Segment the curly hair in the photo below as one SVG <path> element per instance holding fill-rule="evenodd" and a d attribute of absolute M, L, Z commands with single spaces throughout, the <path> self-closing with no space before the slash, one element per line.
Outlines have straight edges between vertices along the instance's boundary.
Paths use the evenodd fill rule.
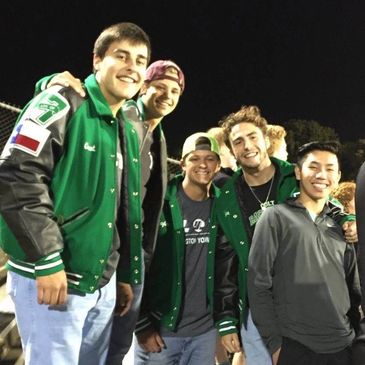
<path fill-rule="evenodd" d="M 277 149 L 280 144 L 280 141 L 288 134 L 283 126 L 279 125 L 268 124 L 267 127 L 267 135 L 270 141 L 270 145 L 268 149 L 268 153 L 271 157 Z"/>
<path fill-rule="evenodd" d="M 236 112 L 230 114 L 224 118 L 219 123 L 224 130 L 226 146 L 230 146 L 229 139 L 229 135 L 233 127 L 238 124 L 245 123 L 249 123 L 253 124 L 261 130 L 264 136 L 266 136 L 267 130 L 267 120 L 263 117 L 262 117 L 260 109 L 256 106 L 252 105 L 253 106 L 243 106 Z"/>
<path fill-rule="evenodd" d="M 356 184 L 354 181 L 345 181 L 340 183 L 336 189 L 332 192 L 332 196 L 338 200 L 344 207 L 345 212 L 349 212 L 349 205 L 350 201 L 354 198 L 355 194 Z"/>

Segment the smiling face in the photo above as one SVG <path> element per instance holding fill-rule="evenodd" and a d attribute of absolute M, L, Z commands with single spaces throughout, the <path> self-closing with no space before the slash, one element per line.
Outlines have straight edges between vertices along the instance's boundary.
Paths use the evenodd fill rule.
<path fill-rule="evenodd" d="M 204 150 L 197 150 L 190 153 L 183 159 L 181 163 L 182 169 L 185 173 L 185 180 L 190 184 L 202 186 L 207 186 L 212 180 L 215 174 L 219 171 L 220 163 L 219 158 L 215 152 Z"/>
<path fill-rule="evenodd" d="M 115 106 L 119 109 L 120 105 L 126 100 L 132 98 L 139 90 L 143 82 L 147 65 L 148 55 L 148 50 L 146 45 L 142 44 L 132 44 L 125 40 L 112 42 L 102 58 L 94 54 L 94 69 L 97 71 L 95 75 L 101 90 L 108 103 L 111 107 Z"/>
<path fill-rule="evenodd" d="M 141 89 L 142 96 L 142 100 L 146 108 L 147 119 L 156 119 L 161 118 L 171 113 L 176 107 L 179 101 L 181 93 L 181 89 L 177 82 L 169 79 L 163 79 L 159 80 L 155 80 L 148 83 L 144 83 Z"/>
<path fill-rule="evenodd" d="M 309 200 L 313 201 L 326 200 L 335 187 L 336 188 L 340 179 L 341 175 L 339 168 L 338 158 L 334 153 L 327 151 L 314 150 L 306 155 L 300 166 L 296 166 L 295 171 L 296 177 L 300 182 L 300 195 L 301 199 Z"/>
<path fill-rule="evenodd" d="M 252 123 L 244 122 L 233 126 L 230 132 L 229 137 L 232 151 L 237 161 L 244 170 L 259 171 L 271 164 L 267 151 L 267 139 L 265 138 L 261 129 Z"/>

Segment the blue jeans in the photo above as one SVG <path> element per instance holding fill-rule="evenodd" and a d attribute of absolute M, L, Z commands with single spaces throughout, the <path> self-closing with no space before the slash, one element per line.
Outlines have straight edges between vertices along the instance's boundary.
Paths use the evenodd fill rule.
<path fill-rule="evenodd" d="M 215 363 L 215 355 L 216 339 L 217 333 L 216 329 L 213 329 L 201 335 L 193 337 L 162 337 L 166 347 L 159 353 L 146 352 L 140 347 L 136 341 L 134 357 L 134 365 L 211 365 Z"/>
<path fill-rule="evenodd" d="M 272 361 L 271 356 L 262 339 L 257 329 L 252 320 L 251 311 L 249 311 L 247 323 L 247 329 L 242 324 L 241 331 L 241 335 L 243 346 L 244 351 L 246 358 L 246 365 L 272 365 Z"/>
<path fill-rule="evenodd" d="M 107 356 L 106 365 L 121 365 L 125 356 L 127 353 L 132 343 L 133 334 L 139 314 L 140 305 L 142 297 L 143 288 L 143 284 L 140 285 L 132 286 L 134 297 L 132 303 L 131 309 L 123 316 L 114 316 L 108 354 Z"/>
<path fill-rule="evenodd" d="M 116 293 L 115 274 L 106 286 L 91 294 L 79 294 L 69 291 L 67 304 L 58 306 L 41 305 L 37 303 L 37 294 L 36 281 L 8 271 L 7 288 L 15 306 L 15 314 L 25 356 L 25 365 L 100 365 L 105 363 L 108 347 L 111 329 L 113 312 L 115 304 Z"/>

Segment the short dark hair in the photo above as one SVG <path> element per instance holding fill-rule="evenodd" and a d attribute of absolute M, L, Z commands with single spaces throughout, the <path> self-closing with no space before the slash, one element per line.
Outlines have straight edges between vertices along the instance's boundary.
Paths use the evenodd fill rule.
<path fill-rule="evenodd" d="M 303 145 L 298 148 L 296 162 L 297 160 L 297 164 L 300 168 L 302 166 L 303 162 L 308 154 L 314 151 L 326 151 L 332 153 L 338 157 L 340 145 L 337 141 L 322 141 L 324 142 L 317 141 L 313 141 Z"/>
<path fill-rule="evenodd" d="M 126 40 L 135 45 L 146 45 L 148 52 L 148 56 L 147 63 L 149 63 L 151 55 L 151 46 L 149 37 L 144 30 L 137 25 L 133 23 L 127 22 L 122 22 L 110 26 L 103 30 L 95 42 L 93 52 L 97 56 L 103 58 L 106 52 L 111 44 L 116 41 Z"/>

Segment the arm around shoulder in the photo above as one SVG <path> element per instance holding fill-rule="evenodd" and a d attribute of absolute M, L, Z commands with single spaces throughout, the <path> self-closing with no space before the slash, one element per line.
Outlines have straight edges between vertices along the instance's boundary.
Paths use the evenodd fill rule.
<path fill-rule="evenodd" d="M 83 90 L 83 85 L 80 79 L 76 78 L 68 71 L 65 71 L 61 73 L 56 73 L 42 78 L 36 83 L 35 87 L 35 91 L 34 95 L 36 95 L 50 87 L 55 85 L 59 85 L 65 87 L 70 87 L 82 97 L 86 95 L 84 88 Z"/>

